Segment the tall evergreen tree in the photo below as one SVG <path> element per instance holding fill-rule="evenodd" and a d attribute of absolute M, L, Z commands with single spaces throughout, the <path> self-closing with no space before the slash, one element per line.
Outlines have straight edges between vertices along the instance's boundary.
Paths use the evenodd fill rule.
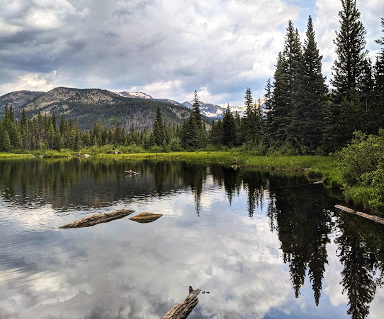
<path fill-rule="evenodd" d="M 271 129 L 272 129 L 273 115 L 273 103 L 272 99 L 273 95 L 272 94 L 273 87 L 269 78 L 265 87 L 266 92 L 264 96 L 265 100 L 265 109 L 266 115 L 265 126 L 266 124 L 265 137 L 266 145 L 270 147 L 270 139 L 272 134 Z"/>
<path fill-rule="evenodd" d="M 245 97 L 244 98 L 244 104 L 246 108 L 245 115 L 242 120 L 242 136 L 243 142 L 252 142 L 254 127 L 254 107 L 252 94 L 250 88 L 247 88 Z"/>
<path fill-rule="evenodd" d="M 334 42 L 336 46 L 337 59 L 332 67 L 333 73 L 333 79 L 330 80 L 335 89 L 335 97 L 337 103 L 341 103 L 342 99 L 348 95 L 352 89 L 359 89 L 361 85 L 361 80 L 367 54 L 365 50 L 365 37 L 366 31 L 360 19 L 360 13 L 356 7 L 356 0 L 341 0 L 342 4 L 342 11 L 339 12 L 341 28 L 339 32 L 335 32 L 337 36 Z"/>
<path fill-rule="evenodd" d="M 300 97 L 300 87 L 302 80 L 303 72 L 303 58 L 298 30 L 294 29 L 292 21 L 289 21 L 287 29 L 287 34 L 285 40 L 285 47 L 283 53 L 285 57 L 286 65 L 286 69 L 288 84 L 287 82 L 288 88 L 286 104 L 287 109 L 287 113 L 285 121 L 286 140 L 292 142 L 295 140 L 295 135 L 290 125 L 293 119 L 293 114 L 295 105 Z"/>
<path fill-rule="evenodd" d="M 293 102 L 292 122 L 290 124 L 290 129 L 295 146 L 302 150 L 302 152 L 309 152 L 314 150 L 320 146 L 322 140 L 323 126 L 323 114 L 327 89 L 325 83 L 325 79 L 322 74 L 322 65 L 321 61 L 322 57 L 319 53 L 315 39 L 315 34 L 311 17 L 309 15 L 306 36 L 304 43 L 304 49 L 302 63 L 302 71 L 296 83 L 297 89 Z"/>
<path fill-rule="evenodd" d="M 288 96 L 288 77 L 286 71 L 286 61 L 281 51 L 278 55 L 276 67 L 274 75 L 274 81 L 273 86 L 274 88 L 272 98 L 272 109 L 269 113 L 270 122 L 269 125 L 270 138 L 273 144 L 279 145 L 283 143 L 286 139 L 286 127 L 288 124 L 288 108 L 287 104 Z"/>
<path fill-rule="evenodd" d="M 273 107 L 270 116 L 272 121 L 269 125 L 269 131 L 273 132 L 273 139 L 275 144 L 278 145 L 294 139 L 294 133 L 290 130 L 291 126 L 289 125 L 292 120 L 294 105 L 294 101 L 298 98 L 299 86 L 300 80 L 302 76 L 302 54 L 300 40 L 298 31 L 294 29 L 292 21 L 289 21 L 287 29 L 287 33 L 285 39 L 285 43 L 283 52 L 279 53 L 275 72 L 273 85 L 274 87 L 272 103 Z"/>
<path fill-rule="evenodd" d="M 380 37 L 382 38 L 375 41 L 382 46 L 379 54 L 376 59 L 373 74 L 373 97 L 372 106 L 369 111 L 368 123 L 369 133 L 377 134 L 380 128 L 384 128 L 384 36 Z M 384 33 L 384 18 L 381 19 L 382 32 Z"/>
<path fill-rule="evenodd" d="M 222 139 L 223 145 L 230 147 L 234 146 L 236 142 L 236 127 L 235 120 L 232 113 L 231 112 L 228 104 L 227 108 L 224 114 L 222 125 L 223 129 L 223 135 Z"/>
<path fill-rule="evenodd" d="M 154 122 L 153 129 L 154 141 L 157 146 L 162 146 L 165 139 L 165 127 L 162 119 L 162 115 L 159 107 L 157 108 L 156 117 Z"/>
<path fill-rule="evenodd" d="M 183 146 L 189 148 L 197 148 L 205 146 L 206 140 L 206 134 L 205 127 L 200 111 L 199 102 L 196 89 L 194 95 L 193 108 L 189 118 L 183 123 L 182 134 L 181 138 Z"/>
<path fill-rule="evenodd" d="M 328 105 L 333 109 L 328 110 L 327 122 L 325 123 L 324 142 L 327 151 L 335 151 L 347 143 L 352 137 L 354 130 L 363 130 L 364 109 L 362 89 L 364 85 L 363 79 L 366 78 L 367 54 L 365 50 L 365 29 L 360 19 L 360 13 L 357 8 L 354 0 L 341 0 L 343 9 L 339 12 L 341 28 L 334 42 L 336 46 L 337 59 L 332 67 L 333 75 L 331 82 L 334 88 L 332 96 L 332 103 Z"/>

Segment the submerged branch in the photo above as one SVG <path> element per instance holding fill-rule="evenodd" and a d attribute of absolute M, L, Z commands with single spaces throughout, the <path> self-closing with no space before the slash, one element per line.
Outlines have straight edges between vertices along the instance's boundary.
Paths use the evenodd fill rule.
<path fill-rule="evenodd" d="M 340 205 L 335 205 L 335 208 L 339 209 L 339 210 L 353 214 L 358 215 L 365 218 L 384 225 L 384 218 L 383 218 L 376 216 L 367 214 L 362 212 L 356 211 L 353 210 L 353 209 Z"/>
<path fill-rule="evenodd" d="M 93 226 L 100 223 L 105 223 L 113 220 L 122 218 L 127 216 L 134 212 L 133 210 L 127 210 L 121 209 L 123 210 L 118 210 L 113 212 L 107 213 L 99 213 L 77 220 L 73 222 L 60 227 L 61 228 L 77 228 Z"/>
<path fill-rule="evenodd" d="M 149 223 L 154 221 L 163 216 L 162 214 L 156 214 L 148 212 L 144 212 L 130 218 L 128 219 L 141 223 Z"/>

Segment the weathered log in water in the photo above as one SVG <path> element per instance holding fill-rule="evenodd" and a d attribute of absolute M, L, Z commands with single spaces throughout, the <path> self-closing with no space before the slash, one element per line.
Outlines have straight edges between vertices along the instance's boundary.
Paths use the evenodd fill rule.
<path fill-rule="evenodd" d="M 175 306 L 169 311 L 160 319 L 184 319 L 188 317 L 188 316 L 198 303 L 198 299 L 197 297 L 199 294 L 201 290 L 197 289 L 193 290 L 190 286 L 190 292 L 188 296 L 178 304 Z"/>
<path fill-rule="evenodd" d="M 367 214 L 362 212 L 354 211 L 353 209 L 340 205 L 335 205 L 335 209 L 336 208 L 342 211 L 358 215 L 365 218 L 373 221 L 384 225 L 384 218 L 383 218 L 376 216 Z"/>
<path fill-rule="evenodd" d="M 77 228 L 93 226 L 100 223 L 105 223 L 113 220 L 122 218 L 127 216 L 134 212 L 134 210 L 127 210 L 121 209 L 123 210 L 118 210 L 113 212 L 107 213 L 99 213 L 77 220 L 73 222 L 60 227 L 61 228 Z"/>
<path fill-rule="evenodd" d="M 128 219 L 141 223 L 149 223 L 154 221 L 163 216 L 162 214 L 156 214 L 148 212 L 144 212 L 130 218 Z"/>

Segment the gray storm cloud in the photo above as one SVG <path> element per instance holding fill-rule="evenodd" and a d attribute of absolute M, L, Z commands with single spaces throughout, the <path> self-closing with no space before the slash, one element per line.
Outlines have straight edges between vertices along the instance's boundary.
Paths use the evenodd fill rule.
<path fill-rule="evenodd" d="M 59 85 L 83 88 L 96 87 L 114 90 L 143 90 L 157 98 L 170 98 L 183 101 L 197 89 L 203 99 L 218 103 L 225 103 L 229 101 L 242 101 L 245 88 L 251 86 L 256 96 L 262 96 L 266 79 L 272 76 L 277 53 L 282 49 L 287 20 L 308 19 L 300 15 L 300 1 L 266 0 L 251 1 L 247 0 L 211 0 L 180 1 L 162 0 L 152 1 L 138 0 L 134 1 L 44 0 L 25 1 L 21 0 L 0 0 L 2 9 L 0 15 L 0 70 L 0 95 L 19 89 L 35 89 L 46 90 Z M 315 3 L 311 1 L 313 8 L 322 14 L 329 0 L 319 0 Z M 375 11 L 373 4 L 364 4 L 370 14 Z"/>

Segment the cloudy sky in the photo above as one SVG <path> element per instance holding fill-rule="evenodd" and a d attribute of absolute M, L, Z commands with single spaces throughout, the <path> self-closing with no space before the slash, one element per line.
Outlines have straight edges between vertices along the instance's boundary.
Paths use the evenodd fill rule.
<path fill-rule="evenodd" d="M 46 91 L 58 86 L 85 88 L 102 88 L 112 90 L 142 91 L 156 98 L 169 98 L 182 102 L 191 98 L 196 88 L 201 99 L 218 104 L 238 105 L 243 103 L 244 93 L 247 87 L 251 88 L 254 98 L 262 97 L 267 79 L 273 76 L 277 53 L 283 49 L 285 30 L 290 18 L 298 29 L 303 40 L 309 14 L 313 17 L 318 45 L 323 56 L 323 72 L 329 79 L 332 63 L 335 58 L 333 40 L 339 27 L 338 12 L 341 8 L 341 1 L 335 0 L 108 0 L 0 0 L 0 95 L 21 89 Z M 367 31 L 367 47 L 372 57 L 380 50 L 379 45 L 373 41 L 382 36 L 380 20 L 384 12 L 384 2 L 380 0 L 357 0 L 357 6 L 361 13 L 361 19 Z"/>

